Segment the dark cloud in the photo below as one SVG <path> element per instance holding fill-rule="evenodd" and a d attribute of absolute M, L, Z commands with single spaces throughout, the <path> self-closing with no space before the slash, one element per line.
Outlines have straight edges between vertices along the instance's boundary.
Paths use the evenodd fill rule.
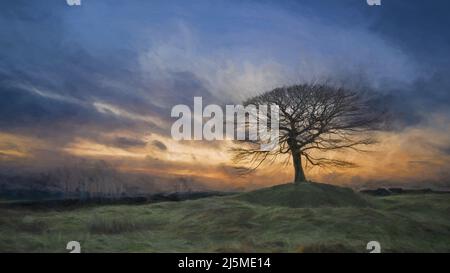
<path fill-rule="evenodd" d="M 167 79 L 162 80 L 152 71 L 140 71 L 141 53 L 148 49 L 134 44 L 148 44 L 149 48 L 156 40 L 145 40 L 141 32 L 143 27 L 154 23 L 143 11 L 150 6 L 131 1 L 126 4 L 87 3 L 79 9 L 70 8 L 64 3 L 48 3 L 24 1 L 8 2 L 0 13 L 1 50 L 0 55 L 0 72 L 12 82 L 24 84 L 82 102 L 84 106 L 42 98 L 26 92 L 14 95 L 9 91 L 2 91 L 2 96 L 12 101 L 8 115 L 3 115 L 4 122 L 11 126 L 27 126 L 27 122 L 64 121 L 73 116 L 73 126 L 80 126 L 89 118 L 101 126 L 107 120 L 97 119 L 97 115 L 90 105 L 96 101 L 118 106 L 139 115 L 152 114 L 167 120 L 169 113 L 168 107 L 180 103 L 191 105 L 193 96 L 203 96 L 205 103 L 223 102 L 223 98 L 212 95 L 203 78 L 186 67 L 177 68 L 177 64 L 168 63 Z M 449 19 L 444 12 L 446 1 L 437 1 L 430 4 L 419 1 L 409 1 L 405 3 L 384 3 L 380 9 L 370 8 L 362 0 L 342 2 L 303 1 L 283 4 L 268 1 L 266 8 L 271 6 L 288 17 L 301 10 L 299 17 L 321 14 L 325 24 L 338 28 L 351 25 L 361 25 L 361 29 L 382 36 L 392 44 L 400 46 L 408 56 L 422 60 L 425 67 L 434 67 L 432 78 L 425 78 L 412 85 L 403 87 L 381 86 L 382 91 L 388 93 L 392 107 L 396 109 L 396 116 L 400 123 L 413 125 L 421 120 L 421 112 L 445 107 L 450 101 L 447 89 L 450 85 L 443 71 L 449 66 L 441 54 L 448 51 L 447 35 L 442 35 Z M 284 28 L 276 25 L 247 25 L 253 14 L 244 15 L 236 12 L 241 6 L 237 4 L 226 8 L 227 12 L 240 16 L 235 26 L 227 26 L 226 30 L 240 26 L 244 27 L 242 36 L 249 35 L 244 28 L 252 29 L 249 38 L 255 38 L 254 44 L 261 41 L 256 30 L 261 27 L 269 27 L 265 32 L 270 37 L 271 31 L 286 35 L 290 33 Z M 334 67 L 338 77 L 359 77 L 342 68 Z M 267 47 L 272 51 L 280 51 L 269 40 L 257 47 Z M 211 22 L 198 20 L 200 31 L 207 30 Z M 245 3 L 244 8 L 254 7 L 274 16 L 259 5 Z M 157 4 L 170 15 L 174 7 Z M 201 8 L 195 11 L 186 6 L 186 13 L 204 12 Z M 327 57 L 330 49 L 324 48 L 322 53 Z M 101 8 L 105 14 L 97 15 L 95 11 Z M 217 20 L 213 24 L 222 25 L 223 21 Z M 128 14 L 136 14 L 132 21 Z M 108 16 L 118 19 L 113 23 Z M 364 46 L 365 40 L 356 41 Z M 214 36 L 210 31 L 202 34 Z M 215 8 L 210 12 L 220 14 Z M 176 46 L 184 46 L 180 40 Z M 17 118 L 10 119 L 18 111 Z M 85 24 L 90 20 L 90 28 Z M 222 12 L 223 19 L 228 15 Z M 312 61 L 322 62 L 320 58 Z M 183 18 L 195 22 L 192 18 Z M 160 21 L 167 20 L 156 17 Z M 238 57 L 240 52 L 234 52 Z M 423 13 L 424 9 L 430 12 Z"/>
<path fill-rule="evenodd" d="M 123 148 L 141 147 L 145 147 L 147 143 L 147 142 L 144 141 L 139 139 L 127 137 L 116 137 L 114 141 L 115 146 Z"/>
<path fill-rule="evenodd" d="M 91 104 L 82 101 L 78 101 L 55 94 L 39 94 L 37 88 L 35 92 L 32 87 L 15 87 L 0 80 L 0 129 L 4 132 L 15 132 L 26 135 L 37 136 L 58 142 L 66 143 L 77 137 L 97 138 L 101 134 L 106 131 L 112 131 L 120 129 L 137 130 L 137 128 L 148 128 L 151 124 L 148 122 L 131 120 L 123 117 L 100 112 Z"/>
<path fill-rule="evenodd" d="M 152 143 L 152 145 L 156 147 L 157 148 L 162 151 L 166 151 L 167 150 L 167 146 L 162 142 L 157 140 L 154 140 Z"/>
<path fill-rule="evenodd" d="M 450 59 L 446 56 L 450 45 L 450 38 L 449 31 L 447 27 L 450 23 L 450 18 L 447 12 L 450 7 L 450 3 L 445 0 L 438 0 L 429 2 L 418 0 L 410 0 L 408 1 L 387 1 L 383 3 L 384 8 L 378 9 L 378 13 L 369 15 L 371 10 L 367 9 L 365 14 L 372 20 L 371 30 L 372 30 L 401 46 L 402 49 L 412 54 L 418 59 L 428 68 L 432 68 L 431 65 L 446 66 L 450 65 Z"/>

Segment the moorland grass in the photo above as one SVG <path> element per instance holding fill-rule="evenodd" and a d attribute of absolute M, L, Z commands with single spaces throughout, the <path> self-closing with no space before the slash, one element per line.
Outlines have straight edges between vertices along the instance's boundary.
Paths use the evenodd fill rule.
<path fill-rule="evenodd" d="M 338 193 L 335 188 L 330 188 L 330 193 L 323 189 L 300 188 L 292 189 L 293 185 L 285 185 L 237 195 L 176 202 L 167 202 L 144 205 L 112 205 L 80 208 L 65 211 L 12 209 L 0 208 L 0 252 L 68 252 L 65 248 L 68 241 L 75 240 L 81 242 L 82 252 L 366 252 L 367 241 L 377 240 L 381 243 L 382 252 L 450 252 L 450 194 L 414 194 L 383 197 L 364 197 L 345 189 Z M 332 194 L 337 194 L 345 200 L 337 200 Z"/>

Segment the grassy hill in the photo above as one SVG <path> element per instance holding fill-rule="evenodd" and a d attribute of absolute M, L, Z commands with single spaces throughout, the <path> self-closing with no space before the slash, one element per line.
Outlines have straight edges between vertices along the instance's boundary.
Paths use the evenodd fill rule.
<path fill-rule="evenodd" d="M 267 206 L 282 206 L 296 208 L 332 207 L 365 207 L 370 206 L 370 203 L 364 198 L 349 188 L 335 186 L 327 184 L 317 183 L 302 183 L 298 184 L 286 184 L 274 186 L 269 188 L 265 188 L 242 194 L 236 199 Z"/>
<path fill-rule="evenodd" d="M 367 252 L 366 243 L 373 240 L 380 241 L 382 252 L 450 252 L 450 194 L 416 194 L 381 197 L 362 196 L 347 189 L 321 184 L 310 184 L 296 185 L 290 184 L 229 196 L 215 197 L 179 202 L 167 202 L 143 205 L 114 205 L 90 207 L 61 211 L 48 210 L 0 209 L 0 252 L 65 252 L 66 243 L 73 240 L 80 241 L 83 252 Z"/>

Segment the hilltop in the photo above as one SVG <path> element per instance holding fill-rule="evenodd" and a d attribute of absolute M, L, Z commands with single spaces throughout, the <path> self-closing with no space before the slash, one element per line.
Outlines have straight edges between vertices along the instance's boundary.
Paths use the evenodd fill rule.
<path fill-rule="evenodd" d="M 274 187 L 265 188 L 242 194 L 236 197 L 237 199 L 246 201 L 251 203 L 269 206 L 280 206 L 296 208 L 332 207 L 366 207 L 371 204 L 361 195 L 348 188 L 313 182 L 306 182 L 297 184 L 291 183 L 273 186 Z"/>

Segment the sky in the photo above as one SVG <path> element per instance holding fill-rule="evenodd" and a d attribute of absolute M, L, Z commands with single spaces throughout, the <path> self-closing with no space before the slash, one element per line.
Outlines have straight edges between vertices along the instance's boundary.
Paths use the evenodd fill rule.
<path fill-rule="evenodd" d="M 277 87 L 307 82 L 333 81 L 352 87 L 363 87 L 380 93 L 393 111 L 391 130 L 378 133 L 379 142 L 370 153 L 327 154 L 331 157 L 344 157 L 358 163 L 359 167 L 351 169 L 308 169 L 307 174 L 312 180 L 358 187 L 397 184 L 426 187 L 450 187 L 450 79 L 448 75 L 450 71 L 449 1 L 382 0 L 382 6 L 368 6 L 364 0 L 256 1 L 194 1 L 82 0 L 81 6 L 68 6 L 64 0 L 33 1 L 2 1 L 0 11 L 0 171 L 42 170 L 83 160 L 106 160 L 121 172 L 141 173 L 154 177 L 187 177 L 216 189 L 246 189 L 292 181 L 293 170 L 288 167 L 261 170 L 246 177 L 237 176 L 226 141 L 174 141 L 169 134 L 174 119 L 170 117 L 170 109 L 177 104 L 192 105 L 194 96 L 203 96 L 204 103 L 237 104 L 248 98 Z"/>

